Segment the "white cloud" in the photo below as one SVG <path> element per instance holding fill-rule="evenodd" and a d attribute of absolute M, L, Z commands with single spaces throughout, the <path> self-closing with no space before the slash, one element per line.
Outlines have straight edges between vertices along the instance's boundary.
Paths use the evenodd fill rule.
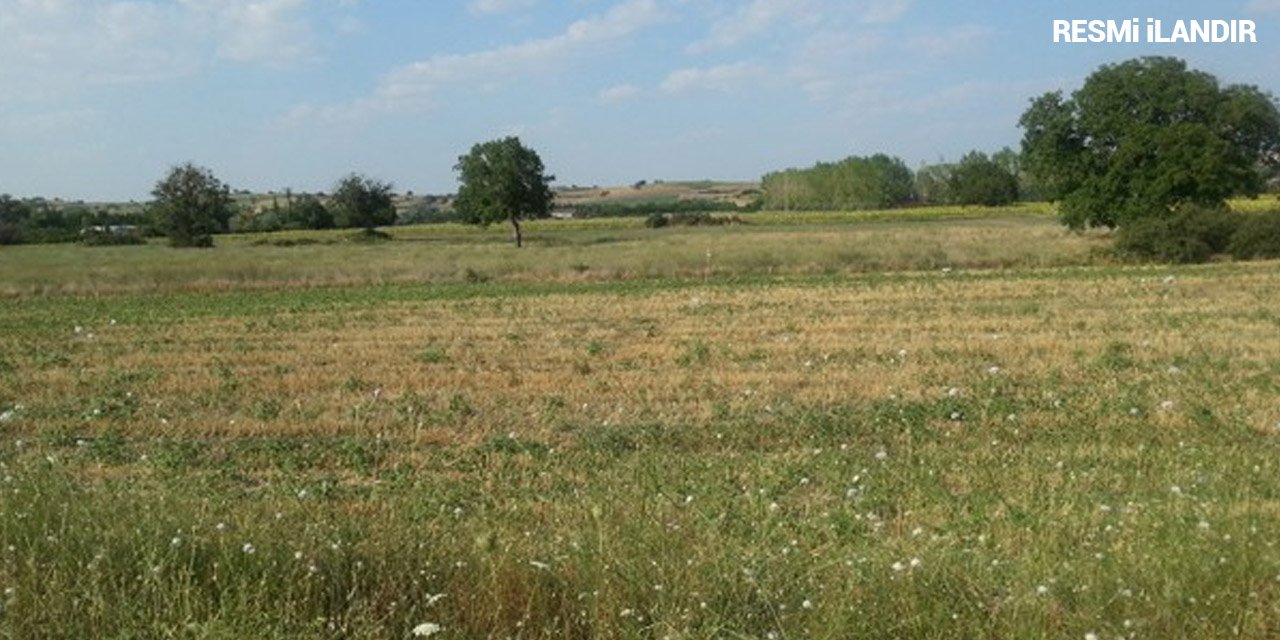
<path fill-rule="evenodd" d="M 261 62 L 276 66 L 282 66 L 317 57 L 319 53 L 319 42 L 306 12 L 308 8 L 306 0 L 259 0 L 232 2 L 220 1 L 199 3 L 206 5 L 212 4 L 212 14 L 222 33 L 218 54 L 227 59 L 243 62 Z M 184 0 L 190 4 L 197 4 L 197 0 Z"/>
<path fill-rule="evenodd" d="M 808 0 L 751 0 L 730 16 L 714 21 L 710 33 L 706 39 L 695 43 L 688 48 L 691 52 L 698 53 L 731 47 L 770 30 L 780 21 L 816 15 Z"/>
<path fill-rule="evenodd" d="M 457 54 L 441 54 L 393 69 L 382 77 L 373 95 L 345 104 L 325 106 L 303 105 L 294 108 L 284 119 L 286 123 L 298 123 L 307 119 L 344 120 L 362 117 L 371 113 L 404 111 L 429 107 L 445 89 L 462 85 L 474 87 L 495 87 L 506 81 L 533 73 L 547 73 L 572 64 L 576 58 L 590 52 L 596 47 L 623 40 L 634 33 L 664 20 L 666 15 L 655 0 L 628 0 L 616 4 L 602 14 L 573 22 L 557 35 L 477 52 Z"/>
<path fill-rule="evenodd" d="M 681 69 L 670 73 L 660 86 L 663 92 L 674 94 L 695 91 L 731 91 L 751 82 L 765 77 L 766 70 L 758 65 L 742 62 L 703 68 L 693 68 Z"/>
<path fill-rule="evenodd" d="M 635 85 L 629 84 L 621 84 L 603 90 L 597 95 L 597 99 L 602 103 L 613 104 L 624 102 L 638 97 L 641 93 L 641 89 Z"/>
<path fill-rule="evenodd" d="M 0 79 L 16 92 L 27 96 L 50 97 L 95 86 L 156 81 L 190 75 L 216 59 L 243 63 L 285 66 L 316 58 L 322 52 L 320 30 L 331 25 L 319 20 L 317 8 L 332 7 L 340 14 L 353 8 L 352 0 L 177 0 L 162 2 L 133 0 L 0 0 Z"/>
<path fill-rule="evenodd" d="M 484 15 L 493 15 L 509 13 L 530 8 L 536 4 L 536 0 L 472 0 L 468 3 L 468 7 L 471 12 Z"/>
<path fill-rule="evenodd" d="M 775 35 L 779 27 L 789 27 L 805 31 L 855 24 L 872 25 L 885 25 L 899 21 L 910 8 L 912 0 L 753 0 L 743 4 L 728 16 L 712 17 L 710 32 L 707 37 L 690 45 L 687 50 L 693 54 L 728 48 Z"/>
<path fill-rule="evenodd" d="M 996 31 L 990 27 L 982 25 L 956 25 L 949 28 L 913 37 L 907 40 L 907 51 L 917 52 L 932 57 L 949 57 L 970 51 L 991 39 L 996 35 Z"/>
<path fill-rule="evenodd" d="M 0 111 L 0 133 L 8 137 L 41 137 L 58 134 L 63 135 L 78 133 L 97 121 L 100 115 L 96 110 L 85 108 L 72 108 L 34 112 L 6 113 Z"/>
<path fill-rule="evenodd" d="M 861 21 L 867 24 L 887 24 L 895 22 L 905 15 L 910 8 L 912 0 L 872 0 L 864 5 Z"/>

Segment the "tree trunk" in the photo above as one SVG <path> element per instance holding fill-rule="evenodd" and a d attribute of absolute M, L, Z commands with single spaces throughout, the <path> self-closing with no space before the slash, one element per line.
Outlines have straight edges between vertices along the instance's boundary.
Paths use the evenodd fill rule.
<path fill-rule="evenodd" d="M 513 216 L 510 221 L 514 229 L 514 238 L 517 249 L 522 247 L 522 234 L 518 219 Z"/>

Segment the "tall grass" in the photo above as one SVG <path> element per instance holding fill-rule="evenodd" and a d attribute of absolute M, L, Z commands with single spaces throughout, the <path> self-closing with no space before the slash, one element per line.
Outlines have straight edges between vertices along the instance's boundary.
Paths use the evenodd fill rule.
<path fill-rule="evenodd" d="M 0 637 L 405 638 L 426 622 L 442 627 L 436 638 L 1273 637 L 1280 631 L 1276 411 L 1280 311 L 1268 302 L 1280 276 L 1266 263 L 1171 269 L 1116 267 L 723 281 L 423 285 L 10 299 L 0 313 L 0 514 Z"/>
<path fill-rule="evenodd" d="M 956 216 L 940 209 L 913 220 L 878 220 L 880 214 L 845 214 L 846 221 L 831 214 L 759 214 L 744 217 L 745 225 L 696 229 L 643 229 L 638 221 L 546 221 L 529 225 L 525 250 L 513 248 L 506 228 L 479 229 L 448 224 L 394 229 L 395 241 L 370 245 L 345 242 L 345 232 L 289 232 L 220 237 L 216 248 L 198 251 L 172 249 L 159 244 L 137 247 L 90 248 L 71 245 L 16 247 L 0 252 L 0 294 L 7 297 L 58 293 L 101 294 L 156 291 L 297 287 L 423 282 L 514 281 L 579 282 L 647 279 L 866 273 L 879 271 L 1062 266 L 1106 261 L 1097 251 L 1109 241 L 1094 235 L 1073 235 L 1042 214 L 970 219 L 961 208 Z"/>

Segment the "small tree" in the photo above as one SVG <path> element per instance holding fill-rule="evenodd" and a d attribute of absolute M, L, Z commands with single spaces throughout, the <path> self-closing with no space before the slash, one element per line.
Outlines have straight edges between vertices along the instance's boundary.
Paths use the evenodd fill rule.
<path fill-rule="evenodd" d="M 461 186 L 454 205 L 455 209 L 467 223 L 485 225 L 505 221 L 511 223 L 516 247 L 522 247 L 521 220 L 549 217 L 554 196 L 549 185 L 555 177 L 544 174 L 544 165 L 536 152 L 524 146 L 516 136 L 474 145 L 468 154 L 460 157 L 454 169 L 460 173 Z"/>
<path fill-rule="evenodd" d="M 392 197 L 393 185 L 358 174 L 352 173 L 344 178 L 335 186 L 331 199 L 334 210 L 334 218 L 338 226 L 348 228 L 359 227 L 364 229 L 366 234 L 372 235 L 375 227 L 394 224 L 397 216 Z"/>
<path fill-rule="evenodd" d="M 168 237 L 173 247 L 209 247 L 213 245 L 212 234 L 226 231 L 233 212 L 232 200 L 229 187 L 217 179 L 209 169 L 187 163 L 173 168 L 165 178 L 158 182 L 152 192 L 155 199 L 152 209 L 157 227 Z"/>
<path fill-rule="evenodd" d="M 915 192 L 918 199 L 921 203 L 932 205 L 948 204 L 952 202 L 951 175 L 955 168 L 954 164 L 941 163 L 930 165 L 922 165 L 915 173 Z"/>
<path fill-rule="evenodd" d="M 972 151 L 964 156 L 953 169 L 948 179 L 951 195 L 956 203 L 967 205 L 1001 206 L 1011 204 L 1018 199 L 1018 181 L 1016 175 L 1003 165 L 988 157 L 984 152 Z"/>

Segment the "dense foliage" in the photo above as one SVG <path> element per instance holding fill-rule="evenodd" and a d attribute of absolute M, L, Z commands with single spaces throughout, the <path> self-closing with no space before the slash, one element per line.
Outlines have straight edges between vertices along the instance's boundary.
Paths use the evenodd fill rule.
<path fill-rule="evenodd" d="M 246 207 L 234 216 L 231 222 L 232 230 L 238 232 L 269 232 L 285 230 L 317 229 L 329 229 L 335 227 L 335 220 L 332 213 L 318 197 L 308 194 L 296 194 L 287 189 L 283 195 L 283 205 L 280 197 L 273 194 L 270 205 L 264 208 L 256 209 Z"/>
<path fill-rule="evenodd" d="M 466 223 L 486 225 L 505 220 L 512 225 L 516 247 L 523 245 L 519 220 L 549 217 L 554 197 L 550 185 L 555 176 L 546 175 L 542 160 L 536 152 L 524 146 L 517 137 L 508 137 L 475 145 L 468 154 L 460 157 L 456 166 L 461 184 L 454 207 Z"/>
<path fill-rule="evenodd" d="M 1164 216 L 1183 202 L 1216 208 L 1232 195 L 1256 195 L 1264 186 L 1267 168 L 1280 160 L 1280 115 L 1273 97 L 1252 86 L 1234 85 L 1222 87 L 1213 75 L 1188 69 L 1184 61 L 1165 57 L 1149 57 L 1101 67 L 1068 99 L 1060 90 L 1035 98 L 1019 122 L 1024 129 L 1023 154 L 1027 167 L 1046 197 L 1060 201 L 1064 223 L 1073 228 L 1121 226 L 1148 216 Z"/>
<path fill-rule="evenodd" d="M 1000 206 L 1011 204 L 1017 201 L 1019 196 L 1018 177 L 1008 168 L 982 152 L 974 151 L 966 155 L 952 168 L 947 178 L 950 194 L 955 204 L 969 205 Z"/>
<path fill-rule="evenodd" d="M 785 210 L 834 210 L 881 209 L 904 205 L 912 202 L 914 190 L 914 175 L 901 159 L 882 154 L 866 157 L 851 157 L 835 163 L 820 163 L 808 169 L 790 169 L 765 175 L 762 181 L 763 204 L 766 208 Z"/>
<path fill-rule="evenodd" d="M 1198 205 L 1183 204 L 1167 216 L 1150 216 L 1134 220 L 1120 229 L 1117 238 L 1117 249 L 1124 254 L 1140 258 L 1172 263 L 1192 263 L 1205 262 L 1215 255 L 1226 251 L 1233 235 L 1239 225 L 1240 215 L 1224 207 L 1210 207 Z"/>
<path fill-rule="evenodd" d="M 209 169 L 187 163 L 173 168 L 165 178 L 158 182 L 152 193 L 154 197 L 152 212 L 158 228 L 168 236 L 173 247 L 208 247 L 213 245 L 212 234 L 227 232 L 233 212 L 233 205 L 229 187 L 216 178 Z"/>
<path fill-rule="evenodd" d="M 1244 217 L 1233 235 L 1227 249 L 1232 256 L 1238 259 L 1280 259 L 1280 208 L 1265 212 Z"/>
<path fill-rule="evenodd" d="M 392 196 L 392 185 L 363 175 L 352 173 L 338 182 L 331 197 L 331 202 L 337 226 L 345 228 L 361 228 L 368 232 L 379 226 L 392 225 L 396 220 L 396 212 Z"/>

